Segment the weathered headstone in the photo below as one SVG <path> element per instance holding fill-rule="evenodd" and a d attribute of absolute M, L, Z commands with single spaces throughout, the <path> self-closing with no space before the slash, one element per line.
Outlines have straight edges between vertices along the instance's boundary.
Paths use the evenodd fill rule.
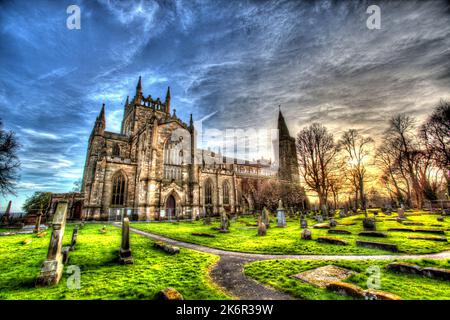
<path fill-rule="evenodd" d="M 302 217 L 300 221 L 301 228 L 304 229 L 308 227 L 307 220 Z"/>
<path fill-rule="evenodd" d="M 397 210 L 398 217 L 402 219 L 405 218 L 404 210 L 405 209 L 401 208 Z"/>
<path fill-rule="evenodd" d="M 323 216 L 321 215 L 317 215 L 316 218 L 317 222 L 319 223 L 323 223 Z"/>
<path fill-rule="evenodd" d="M 312 234 L 310 230 L 306 228 L 301 232 L 301 239 L 306 240 L 311 240 L 312 238 Z"/>
<path fill-rule="evenodd" d="M 336 227 L 337 225 L 337 223 L 335 219 L 333 218 L 331 218 L 329 223 L 330 227 Z"/>
<path fill-rule="evenodd" d="M 133 264 L 133 260 L 130 247 L 129 232 L 130 234 L 129 227 L 129 219 L 125 215 L 122 221 L 122 238 L 120 251 L 119 256 L 119 262 L 122 264 Z"/>
<path fill-rule="evenodd" d="M 222 212 L 221 217 L 221 223 L 220 230 L 218 230 L 222 233 L 226 233 L 229 232 L 229 222 L 227 214 L 224 212 Z"/>
<path fill-rule="evenodd" d="M 267 232 L 266 226 L 262 221 L 262 219 L 260 215 L 258 218 L 258 236 L 265 236 Z"/>
<path fill-rule="evenodd" d="M 10 217 L 11 213 L 12 202 L 11 199 L 8 203 L 7 207 L 3 216 L 0 222 L 3 224 L 8 224 L 9 222 Z"/>
<path fill-rule="evenodd" d="M 364 230 L 371 231 L 375 231 L 376 229 L 375 219 L 373 218 L 364 218 L 363 221 L 363 226 Z"/>
<path fill-rule="evenodd" d="M 75 246 L 77 242 L 78 228 L 79 228 L 78 225 L 76 225 L 73 230 L 72 236 L 71 240 L 70 251 L 73 251 L 75 248 Z"/>
<path fill-rule="evenodd" d="M 341 219 L 342 218 L 346 217 L 345 209 L 340 209 L 339 215 Z"/>
<path fill-rule="evenodd" d="M 282 201 L 280 198 L 277 212 L 277 226 L 280 227 L 286 227 L 286 223 L 285 210 L 283 207 Z"/>
<path fill-rule="evenodd" d="M 262 221 L 265 225 L 267 229 L 268 228 L 270 227 L 270 214 L 266 207 L 264 207 L 262 211 Z"/>
<path fill-rule="evenodd" d="M 35 226 L 33 230 L 33 233 L 39 233 L 40 231 L 40 227 L 42 215 L 42 211 L 40 211 L 40 212 L 36 217 Z"/>
<path fill-rule="evenodd" d="M 47 258 L 44 262 L 40 273 L 36 281 L 36 286 L 46 286 L 58 284 L 58 283 L 61 278 L 63 269 L 62 256 L 62 240 L 64 235 L 65 227 L 68 205 L 68 201 L 60 201 L 57 206 L 57 208 L 52 221 L 52 233 L 48 250 Z"/>

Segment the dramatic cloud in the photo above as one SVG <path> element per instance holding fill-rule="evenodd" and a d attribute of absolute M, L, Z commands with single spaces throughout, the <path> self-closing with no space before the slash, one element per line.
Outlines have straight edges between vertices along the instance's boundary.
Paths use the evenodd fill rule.
<path fill-rule="evenodd" d="M 441 98 L 450 98 L 450 9 L 447 1 L 378 1 L 381 11 L 381 30 L 369 30 L 366 26 L 368 2 L 332 1 L 159 1 L 77 1 L 69 3 L 48 0 L 30 3 L 23 1 L 5 1 L 0 4 L 0 116 L 7 128 L 15 131 L 23 146 L 20 153 L 22 168 L 19 196 L 14 202 L 14 209 L 18 210 L 24 198 L 36 190 L 69 191 L 82 172 L 89 134 L 102 103 L 106 103 L 107 130 L 119 131 L 126 95 L 133 96 L 139 74 L 143 79 L 144 94 L 164 97 L 167 86 L 171 86 L 173 104 L 178 116 L 187 121 L 191 112 L 196 120 L 211 115 L 202 125 L 206 128 L 274 128 L 279 104 L 282 108 L 292 135 L 315 120 L 326 125 L 337 135 L 351 127 L 360 129 L 376 138 L 384 131 L 389 115 L 405 111 L 422 119 Z M 66 26 L 66 7 L 75 3 L 81 7 L 81 30 L 69 30 Z M 204 146 L 214 147 L 214 141 L 205 141 Z M 0 207 L 7 205 L 2 198 Z"/>

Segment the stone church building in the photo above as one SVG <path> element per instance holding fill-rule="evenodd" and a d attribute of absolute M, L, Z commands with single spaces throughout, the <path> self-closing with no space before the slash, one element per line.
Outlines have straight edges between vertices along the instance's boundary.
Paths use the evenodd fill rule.
<path fill-rule="evenodd" d="M 281 111 L 278 119 L 279 165 L 276 171 L 272 170 L 270 162 L 261 160 L 249 162 L 223 156 L 220 152 L 198 149 L 196 145 L 196 132 L 191 114 L 189 123 L 184 122 L 176 116 L 175 110 L 171 110 L 171 96 L 169 87 L 165 99 L 145 97 L 142 91 L 141 78 L 139 78 L 134 97 L 125 101 L 121 133 L 105 131 L 105 106 L 103 105 L 90 135 L 80 194 L 58 194 L 53 197 L 51 212 L 61 198 L 71 197 L 72 202 L 70 218 L 76 219 L 99 220 L 115 219 L 125 212 L 136 220 L 190 218 L 203 215 L 207 213 L 213 215 L 225 212 L 232 214 L 251 212 L 255 207 L 249 191 L 250 185 L 263 179 L 282 179 L 296 183 L 300 180 L 294 139 L 290 135 Z"/>

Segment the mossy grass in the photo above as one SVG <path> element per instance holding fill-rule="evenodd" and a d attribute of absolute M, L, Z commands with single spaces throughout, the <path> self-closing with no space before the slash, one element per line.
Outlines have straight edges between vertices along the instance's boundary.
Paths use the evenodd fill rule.
<path fill-rule="evenodd" d="M 386 269 L 387 264 L 396 260 L 387 261 L 373 260 L 368 261 L 320 260 L 268 260 L 249 263 L 244 266 L 244 270 L 246 275 L 260 282 L 292 295 L 297 298 L 308 300 L 322 300 L 353 299 L 314 286 L 289 276 L 330 264 L 353 270 L 357 273 L 348 278 L 345 282 L 355 284 L 367 290 L 367 280 L 373 273 L 368 267 L 378 266 L 380 269 L 380 290 L 400 296 L 403 300 L 435 300 L 437 299 L 446 300 L 450 299 L 450 282 L 436 279 L 431 279 L 417 275 L 412 275 L 393 272 Z M 406 260 L 406 262 L 417 264 L 424 267 L 450 268 L 450 260 L 430 260 L 423 259 L 419 260 Z"/>
<path fill-rule="evenodd" d="M 309 227 L 312 232 L 313 240 L 303 240 L 299 238 L 301 232 L 299 218 L 287 218 L 287 228 L 277 228 L 275 219 L 272 215 L 271 226 L 264 237 L 258 237 L 256 228 L 252 226 L 257 222 L 257 216 L 243 216 L 236 221 L 232 221 L 228 233 L 221 233 L 214 229 L 220 227 L 220 223 L 217 219 L 210 225 L 206 225 L 201 221 L 172 223 L 162 222 L 136 222 L 131 224 L 134 228 L 155 233 L 175 239 L 221 249 L 244 252 L 257 253 L 288 254 L 313 254 L 322 255 L 326 254 L 347 255 L 370 255 L 393 254 L 385 250 L 356 247 L 356 240 L 375 241 L 372 237 L 358 236 L 359 232 L 363 231 L 362 220 L 363 214 L 342 218 L 336 217 L 337 222 L 342 224 L 335 228 L 351 231 L 352 235 L 340 235 L 335 237 L 349 242 L 349 246 L 339 246 L 328 244 L 318 243 L 314 240 L 321 236 L 328 236 L 328 230 L 311 228 L 315 221 L 307 218 Z M 378 242 L 397 244 L 400 253 L 417 254 L 433 253 L 450 250 L 450 243 L 440 242 L 426 240 L 408 239 L 410 235 L 421 235 L 421 233 L 395 232 L 387 232 L 389 228 L 398 228 L 403 226 L 400 222 L 385 220 L 396 216 L 386 216 L 380 212 L 377 217 L 376 227 L 378 231 L 388 233 L 388 238 L 374 239 Z M 422 215 L 412 215 L 408 217 L 408 221 L 422 222 L 426 225 L 419 228 L 440 229 L 445 231 L 447 237 L 450 229 L 450 219 L 446 219 L 444 223 L 438 223 L 435 215 L 414 211 Z M 214 238 L 193 237 L 192 233 L 206 233 L 215 234 Z M 442 227 L 430 226 L 434 224 L 442 224 Z M 354 225 L 343 225 L 354 223 Z M 373 215 L 369 211 L 369 216 Z"/>
<path fill-rule="evenodd" d="M 107 224 L 106 233 L 99 232 L 103 224 L 88 224 L 83 228 L 79 230 L 77 243 L 75 251 L 71 252 L 69 264 L 65 266 L 64 274 L 60 282 L 57 286 L 45 288 L 35 288 L 34 284 L 42 263 L 46 257 L 51 231 L 47 236 L 41 238 L 31 234 L 0 237 L 0 299 L 50 299 L 54 300 L 65 299 L 153 299 L 159 290 L 169 287 L 175 288 L 187 299 L 230 299 L 227 295 L 214 285 L 208 275 L 207 270 L 218 261 L 219 257 L 182 248 L 178 255 L 169 255 L 154 248 L 152 240 L 135 234 L 131 234 L 131 245 L 134 261 L 133 265 L 119 265 L 117 259 L 121 236 L 121 229 Z M 69 265 L 77 265 L 81 271 L 81 289 L 69 289 L 66 284 L 69 276 L 66 272 Z M 69 246 L 73 225 L 67 225 L 63 243 Z M 27 239 L 33 240 L 29 245 L 22 244 Z"/>

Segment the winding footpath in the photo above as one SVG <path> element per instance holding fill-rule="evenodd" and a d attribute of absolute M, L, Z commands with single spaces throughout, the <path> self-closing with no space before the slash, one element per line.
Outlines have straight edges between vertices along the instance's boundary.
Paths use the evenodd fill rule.
<path fill-rule="evenodd" d="M 450 251 L 446 251 L 432 254 L 410 255 L 285 255 L 263 254 L 246 253 L 230 251 L 212 248 L 205 246 L 176 240 L 152 233 L 139 230 L 134 228 L 129 228 L 132 232 L 154 240 L 163 241 L 169 244 L 181 247 L 211 254 L 217 255 L 221 258 L 211 271 L 211 276 L 214 282 L 227 291 L 232 296 L 238 299 L 245 300 L 290 300 L 294 299 L 292 296 L 278 291 L 262 284 L 244 275 L 243 266 L 247 263 L 261 260 L 284 259 L 323 260 L 379 260 L 402 259 L 450 259 Z"/>

